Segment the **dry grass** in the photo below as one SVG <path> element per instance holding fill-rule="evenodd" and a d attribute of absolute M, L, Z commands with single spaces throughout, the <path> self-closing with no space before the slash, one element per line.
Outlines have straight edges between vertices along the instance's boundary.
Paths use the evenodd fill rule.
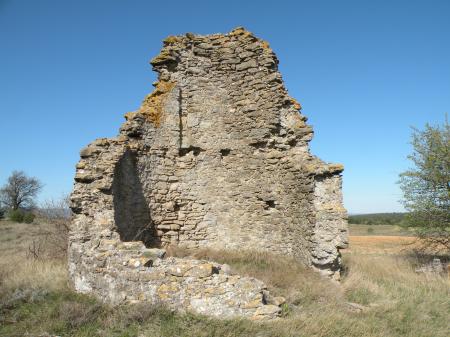
<path fill-rule="evenodd" d="M 403 236 L 349 236 L 349 247 L 345 252 L 357 254 L 390 254 L 388 255 L 406 253 L 418 247 L 417 239 L 413 237 Z"/>
<path fill-rule="evenodd" d="M 63 289 L 68 289 L 67 272 L 67 265 L 65 259 L 35 259 L 30 256 L 30 248 L 34 242 L 42 243 L 45 236 L 42 231 L 43 227 L 47 229 L 47 225 L 16 223 L 5 221 L 0 221 L 0 295 L 3 301 L 7 301 L 10 294 L 16 294 L 12 297 L 25 296 L 45 292 L 59 291 Z M 42 249 L 50 249 L 50 247 L 42 247 Z"/>
<path fill-rule="evenodd" d="M 361 242 L 376 242 L 370 254 L 355 254 L 349 251 L 344 253 L 344 260 L 347 270 L 340 285 L 334 284 L 305 269 L 292 259 L 264 253 L 201 250 L 192 255 L 198 258 L 202 258 L 230 264 L 236 272 L 256 277 L 264 281 L 275 294 L 285 296 L 289 303 L 287 317 L 279 325 L 280 335 L 295 336 L 297 331 L 304 331 L 307 336 L 447 336 L 449 327 L 446 318 L 450 312 L 450 282 L 446 276 L 416 274 L 408 256 L 396 255 L 386 255 L 386 242 L 382 239 L 372 237 Z M 387 240 L 391 249 L 396 245 L 396 253 L 405 251 L 404 241 L 409 242 L 408 238 L 391 238 Z M 184 250 L 178 250 L 173 254 L 184 255 Z"/>
<path fill-rule="evenodd" d="M 406 228 L 395 225 L 376 225 L 354 224 L 349 224 L 349 232 L 351 236 L 366 236 L 370 235 L 383 236 L 411 236 L 415 233 L 413 231 Z"/>
<path fill-rule="evenodd" d="M 75 294 L 69 290 L 66 269 L 65 260 L 30 260 L 23 251 L 27 240 L 31 240 L 33 228 L 20 225 L 15 234 L 8 228 L 11 224 L 0 222 L 0 238 L 2 254 L 0 258 L 1 281 L 0 288 L 0 336 L 22 336 L 26 333 L 37 335 L 45 333 L 58 334 L 64 336 L 217 336 L 259 336 L 326 336 L 389 337 L 396 336 L 445 337 L 449 336 L 450 284 L 448 277 L 417 275 L 409 260 L 398 254 L 384 255 L 385 247 L 372 254 L 359 254 L 354 248 L 343 254 L 347 270 L 340 285 L 333 284 L 288 258 L 264 253 L 244 252 L 225 252 L 206 250 L 196 252 L 196 257 L 229 264 L 235 272 L 260 278 L 266 282 L 274 294 L 285 296 L 289 303 L 284 309 L 284 318 L 272 323 L 256 323 L 245 320 L 218 320 L 190 314 L 177 314 L 165 309 L 146 305 L 110 308 L 88 297 Z M 358 249 L 364 249 L 362 240 Z M 174 253 L 181 255 L 186 254 L 179 251 Z"/>
<path fill-rule="evenodd" d="M 426 262 L 434 256 L 441 257 L 444 261 L 449 259 L 449 252 L 444 246 L 430 246 L 425 244 L 415 237 L 403 236 L 349 236 L 349 248 L 343 251 L 344 254 L 363 255 L 386 255 L 401 256 L 411 258 L 413 257 L 417 262 Z"/>
<path fill-rule="evenodd" d="M 67 264 L 61 260 L 48 260 L 44 261 L 40 260 L 31 260 L 26 258 L 20 257 L 5 259 L 5 257 L 0 257 L 0 268 L 2 272 L 0 283 L 1 281 L 2 290 L 27 289 L 45 289 L 51 291 L 61 290 L 67 286 Z"/>

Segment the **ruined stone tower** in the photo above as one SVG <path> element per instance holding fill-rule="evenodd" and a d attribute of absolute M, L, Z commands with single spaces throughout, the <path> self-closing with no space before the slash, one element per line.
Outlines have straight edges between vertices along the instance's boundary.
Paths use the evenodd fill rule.
<path fill-rule="evenodd" d="M 167 271 L 171 264 L 184 263 L 176 259 L 162 259 L 152 248 L 163 248 L 172 243 L 191 249 L 199 248 L 260 250 L 293 256 L 324 274 L 338 279 L 340 267 L 339 249 L 345 247 L 347 240 L 346 212 L 342 205 L 341 180 L 342 165 L 326 164 L 309 153 L 308 143 L 314 134 L 300 111 L 300 104 L 288 95 L 277 67 L 278 61 L 268 44 L 240 27 L 227 34 L 173 36 L 166 39 L 162 51 L 151 62 L 158 76 L 154 91 L 146 97 L 138 111 L 125 114 L 126 122 L 122 125 L 118 138 L 98 139 L 81 151 L 81 159 L 77 166 L 74 190 L 71 197 L 74 218 L 70 239 L 69 269 L 75 286 L 79 291 L 94 292 L 113 302 L 126 299 L 139 300 L 137 292 L 145 301 L 157 297 L 171 303 L 179 303 L 174 291 L 165 297 L 158 296 L 161 280 L 168 275 L 175 276 Z M 213 277 L 220 266 L 213 266 L 209 277 Z M 242 304 L 232 314 L 243 314 Z M 191 309 L 196 307 L 183 302 L 183 306 Z"/>

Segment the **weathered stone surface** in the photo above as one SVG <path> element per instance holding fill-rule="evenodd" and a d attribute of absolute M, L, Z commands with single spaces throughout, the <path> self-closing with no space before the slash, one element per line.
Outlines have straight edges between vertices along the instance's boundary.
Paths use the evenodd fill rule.
<path fill-rule="evenodd" d="M 253 318 L 256 319 L 274 318 L 278 316 L 281 312 L 281 308 L 279 306 L 268 304 L 270 305 L 261 306 L 256 310 L 254 315 Z"/>
<path fill-rule="evenodd" d="M 440 274 L 444 272 L 445 270 L 444 265 L 439 258 L 435 258 L 429 263 L 425 264 L 420 267 L 416 268 L 415 270 L 417 273 Z M 450 263 L 446 268 L 450 271 Z M 449 274 L 450 277 L 450 272 Z"/>
<path fill-rule="evenodd" d="M 158 76 L 154 91 L 146 97 L 137 111 L 127 113 L 118 138 L 98 139 L 81 151 L 70 205 L 75 215 L 70 234 L 69 269 L 75 288 L 82 292 L 91 292 L 111 303 L 142 301 L 163 302 L 172 307 L 217 316 L 245 316 L 257 319 L 277 317 L 283 299 L 267 296 L 265 285 L 258 280 L 232 275 L 229 266 L 187 259 L 164 258 L 164 247 L 178 245 L 191 249 L 210 247 L 217 249 L 244 249 L 268 251 L 292 256 L 334 279 L 339 279 L 340 263 L 339 249 L 347 245 L 346 212 L 342 205 L 341 180 L 342 165 L 327 164 L 310 154 L 308 145 L 313 133 L 300 111 L 301 105 L 288 94 L 277 68 L 278 60 L 266 42 L 258 39 L 243 28 L 237 28 L 228 34 L 172 36 L 166 39 L 162 51 L 151 62 Z"/>
<path fill-rule="evenodd" d="M 286 299 L 284 297 L 278 296 L 273 296 L 268 292 L 263 292 L 264 300 L 266 303 L 278 306 L 280 306 L 286 303 Z"/>

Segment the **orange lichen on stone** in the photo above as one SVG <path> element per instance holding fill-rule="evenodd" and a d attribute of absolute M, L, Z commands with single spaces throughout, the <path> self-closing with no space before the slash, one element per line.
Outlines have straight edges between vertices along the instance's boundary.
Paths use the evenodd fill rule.
<path fill-rule="evenodd" d="M 272 49 L 270 47 L 269 43 L 266 41 L 262 41 L 262 43 L 261 44 L 263 49 L 270 51 L 272 51 Z"/>
<path fill-rule="evenodd" d="M 168 36 L 167 38 L 163 40 L 163 43 L 166 44 L 174 44 L 178 42 L 180 42 L 180 38 L 176 36 Z"/>
<path fill-rule="evenodd" d="M 237 27 L 228 34 L 232 36 L 250 37 L 254 37 L 252 33 L 246 30 L 245 28 L 241 27 Z"/>
<path fill-rule="evenodd" d="M 172 53 L 172 47 L 168 46 L 164 48 L 163 48 L 161 52 L 150 61 L 150 64 L 154 66 L 158 66 L 169 63 L 174 62 L 176 62 L 176 58 Z"/>
<path fill-rule="evenodd" d="M 291 101 L 293 105 L 296 110 L 300 110 L 302 109 L 301 105 L 295 98 L 291 98 Z"/>
<path fill-rule="evenodd" d="M 175 87 L 176 83 L 167 81 L 159 81 L 156 85 L 155 90 L 149 95 L 145 99 L 138 113 L 140 113 L 150 121 L 157 127 L 160 125 L 162 115 L 163 111 L 163 107 L 165 99 L 172 89 Z"/>

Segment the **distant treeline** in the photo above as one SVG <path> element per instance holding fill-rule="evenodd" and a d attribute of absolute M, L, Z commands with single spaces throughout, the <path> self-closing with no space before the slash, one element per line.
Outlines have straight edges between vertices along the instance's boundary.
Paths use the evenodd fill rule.
<path fill-rule="evenodd" d="M 402 225 L 405 221 L 405 217 L 406 213 L 373 213 L 375 214 L 370 214 L 350 215 L 348 222 L 351 224 L 380 225 Z"/>

